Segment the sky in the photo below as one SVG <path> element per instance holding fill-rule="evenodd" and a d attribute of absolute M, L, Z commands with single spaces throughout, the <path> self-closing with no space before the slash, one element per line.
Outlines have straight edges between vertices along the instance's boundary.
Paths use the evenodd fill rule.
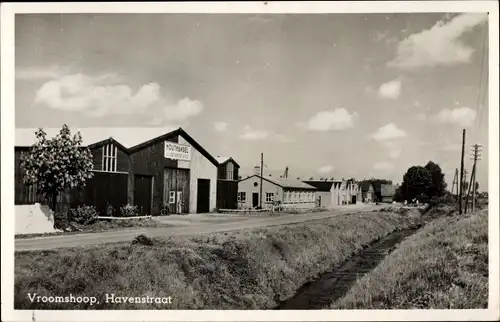
<path fill-rule="evenodd" d="M 399 183 L 409 166 L 424 165 L 431 160 L 442 166 L 447 183 L 451 187 L 455 169 L 460 167 L 460 147 L 463 129 L 467 130 L 465 168 L 471 170 L 470 144 L 483 144 L 482 160 L 478 164 L 477 179 L 481 190 L 486 190 L 488 182 L 488 108 L 487 69 L 488 55 L 487 14 L 412 13 L 394 14 L 327 14 L 273 15 L 235 14 L 46 14 L 16 15 L 15 47 L 16 79 L 15 131 L 28 131 L 33 128 L 60 128 L 64 123 L 73 128 L 88 128 L 95 135 L 138 138 L 145 133 L 162 133 L 181 126 L 214 156 L 231 156 L 241 165 L 240 175 L 250 175 L 264 153 L 265 174 L 280 175 L 289 166 L 289 177 L 313 178 L 385 178 Z"/>

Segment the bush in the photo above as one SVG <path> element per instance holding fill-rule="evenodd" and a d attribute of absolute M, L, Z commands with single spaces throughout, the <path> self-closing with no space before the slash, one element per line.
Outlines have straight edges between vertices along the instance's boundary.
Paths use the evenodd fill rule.
<path fill-rule="evenodd" d="M 94 206 L 89 206 L 85 205 L 83 206 L 79 206 L 75 209 L 71 209 L 71 220 L 79 224 L 86 225 L 91 224 L 97 220 L 98 214 Z"/>
<path fill-rule="evenodd" d="M 106 209 L 106 216 L 111 217 L 112 217 L 115 211 L 114 207 L 110 204 L 108 202 Z"/>
<path fill-rule="evenodd" d="M 122 217 L 131 217 L 138 216 L 139 214 L 138 208 L 139 207 L 128 204 L 126 206 L 122 206 L 120 209 L 120 213 Z"/>

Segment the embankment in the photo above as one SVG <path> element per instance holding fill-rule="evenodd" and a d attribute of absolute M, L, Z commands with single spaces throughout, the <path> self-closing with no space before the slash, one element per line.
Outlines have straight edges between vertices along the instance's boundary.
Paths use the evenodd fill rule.
<path fill-rule="evenodd" d="M 416 217 L 405 214 L 386 212 L 368 212 L 348 215 L 340 215 L 327 220 L 313 221 L 301 224 L 247 230 L 190 237 L 149 240 L 145 238 L 139 239 L 139 243 L 107 245 L 84 248 L 63 249 L 54 251 L 20 252 L 15 254 L 15 309 L 269 309 L 274 308 L 282 301 L 292 296 L 304 284 L 316 278 L 377 240 L 393 232 L 413 226 L 418 221 Z M 31 302 L 28 293 L 49 296 L 95 296 L 99 302 L 91 306 L 87 303 Z M 118 303 L 106 302 L 106 294 L 133 297 L 172 297 L 171 304 L 158 304 Z"/>
<path fill-rule="evenodd" d="M 350 289 L 344 297 L 331 304 L 330 309 L 476 309 L 487 308 L 488 302 L 488 210 L 483 210 L 473 214 L 448 216 L 434 220 L 421 230 L 404 241 L 373 270 L 357 281 Z"/>

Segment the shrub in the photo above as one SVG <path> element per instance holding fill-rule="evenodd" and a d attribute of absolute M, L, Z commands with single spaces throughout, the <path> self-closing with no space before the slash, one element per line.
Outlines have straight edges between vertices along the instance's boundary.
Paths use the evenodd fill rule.
<path fill-rule="evenodd" d="M 97 220 L 98 214 L 94 206 L 90 206 L 84 205 L 83 206 L 79 206 L 75 209 L 71 209 L 71 220 L 79 224 L 86 225 L 91 224 Z"/>
<path fill-rule="evenodd" d="M 106 209 L 106 214 L 108 217 L 112 217 L 114 213 L 115 209 L 114 208 L 111 204 L 108 203 Z"/>
<path fill-rule="evenodd" d="M 139 213 L 138 208 L 137 206 L 132 206 L 134 205 L 127 204 L 126 206 L 122 206 L 120 209 L 120 213 L 122 217 L 131 217 L 138 216 Z"/>
<path fill-rule="evenodd" d="M 168 205 L 163 205 L 160 211 L 160 216 L 167 216 L 171 214 L 170 209 Z"/>

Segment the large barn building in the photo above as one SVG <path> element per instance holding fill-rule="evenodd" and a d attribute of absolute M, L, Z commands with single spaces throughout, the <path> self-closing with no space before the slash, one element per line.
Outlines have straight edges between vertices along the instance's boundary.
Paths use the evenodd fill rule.
<path fill-rule="evenodd" d="M 238 204 L 239 208 L 258 208 L 267 209 L 272 207 L 276 201 L 284 208 L 314 208 L 316 205 L 316 188 L 301 181 L 288 179 L 267 177 L 261 177 L 258 175 L 253 175 L 239 181 L 238 186 Z M 261 180 L 262 182 L 262 191 L 261 188 Z"/>
<path fill-rule="evenodd" d="M 168 213 L 201 213 L 210 212 L 216 209 L 218 172 L 219 162 L 181 128 L 175 130 L 138 144 L 126 147 L 113 138 L 85 144 L 91 151 L 94 163 L 94 177 L 87 181 L 85 188 L 69 192 L 72 207 L 81 204 L 94 205 L 101 214 L 105 214 L 111 205 L 116 212 L 124 205 L 129 204 L 137 206 L 141 214 L 159 215 L 163 210 L 168 209 Z M 16 138 L 15 157 L 16 161 L 15 178 L 15 204 L 30 204 L 39 200 L 35 187 L 23 184 L 23 170 L 20 164 L 21 155 L 28 152 L 35 139 L 34 134 L 23 145 L 22 138 Z"/>

